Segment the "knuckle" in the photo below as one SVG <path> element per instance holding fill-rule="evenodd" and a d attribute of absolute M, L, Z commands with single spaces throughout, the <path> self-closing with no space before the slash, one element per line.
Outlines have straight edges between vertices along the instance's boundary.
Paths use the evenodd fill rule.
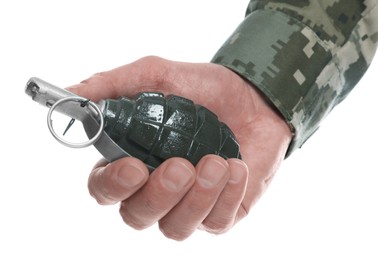
<path fill-rule="evenodd" d="M 81 84 L 87 85 L 91 85 L 95 83 L 100 82 L 106 81 L 105 72 L 100 72 L 93 74 L 93 75 L 86 79 L 82 81 L 81 80 Z"/>
<path fill-rule="evenodd" d="M 138 217 L 137 215 L 133 214 L 132 215 L 132 211 L 128 209 L 122 204 L 120 208 L 119 212 L 125 224 L 137 230 L 141 230 L 145 229 L 150 226 L 143 222 L 142 217 Z"/>
<path fill-rule="evenodd" d="M 158 56 L 150 55 L 148 56 L 146 56 L 140 59 L 139 58 L 139 62 L 144 63 L 146 63 L 153 66 L 158 66 L 165 62 L 166 60 Z"/>
<path fill-rule="evenodd" d="M 103 205 L 107 205 L 116 203 L 116 202 L 115 198 L 111 195 L 109 187 L 106 184 L 106 180 L 105 182 L 103 174 L 104 175 L 103 171 L 99 170 L 95 171 L 93 171 L 90 176 L 88 182 L 88 190 L 90 195 L 96 200 L 98 204 Z"/>
<path fill-rule="evenodd" d="M 107 205 L 114 204 L 118 201 L 117 200 L 113 198 L 107 189 L 101 188 L 103 189 L 100 189 L 89 186 L 89 192 L 92 197 L 96 200 L 99 205 Z"/>
<path fill-rule="evenodd" d="M 247 206 L 243 203 L 241 203 L 239 210 L 240 211 L 242 216 L 244 217 L 248 215 L 250 210 L 250 207 Z"/>
<path fill-rule="evenodd" d="M 163 212 L 167 211 L 166 210 L 164 206 L 165 204 L 164 200 L 163 202 L 161 202 L 155 198 L 150 197 L 146 197 L 145 201 L 142 206 L 144 207 L 144 211 L 151 215 L 152 216 L 160 216 Z M 162 205 L 163 203 L 164 205 Z"/>
<path fill-rule="evenodd" d="M 88 180 L 88 190 L 90 195 L 98 201 L 100 200 L 99 198 L 97 184 L 97 180 L 96 182 L 97 176 L 96 178 L 97 172 L 96 173 L 95 171 L 91 173 Z"/>
<path fill-rule="evenodd" d="M 189 209 L 187 209 L 190 215 L 197 216 L 203 215 L 205 212 L 209 212 L 211 209 L 211 204 L 212 204 L 214 199 L 212 198 L 208 198 L 212 196 L 206 196 L 208 197 L 203 197 L 200 201 L 200 198 L 192 201 L 188 203 L 187 208 Z"/>
<path fill-rule="evenodd" d="M 88 78 L 80 82 L 80 84 L 85 86 L 88 87 L 101 88 L 106 87 L 112 96 L 118 95 L 117 94 L 117 90 L 116 85 L 114 81 L 114 77 L 110 76 L 108 72 L 104 71 L 105 72 L 99 72 L 94 74 Z"/>
<path fill-rule="evenodd" d="M 170 239 L 178 241 L 182 241 L 189 237 L 193 232 L 194 231 L 189 230 L 185 230 L 177 228 L 178 227 L 173 227 L 160 224 L 159 227 L 160 231 L 162 232 L 164 236 Z"/>
<path fill-rule="evenodd" d="M 231 229 L 234 223 L 233 219 L 229 218 L 214 218 L 210 219 L 206 219 L 202 224 L 203 228 L 208 232 L 214 234 L 222 234 L 226 232 Z"/>
<path fill-rule="evenodd" d="M 120 212 L 124 222 L 135 229 L 140 230 L 147 228 L 157 222 L 166 211 L 162 206 L 155 202 L 155 200 L 151 198 L 145 198 L 144 202 L 138 204 L 137 208 L 135 208 L 125 200 L 121 205 Z"/>
<path fill-rule="evenodd" d="M 144 76 L 149 77 L 151 81 L 155 83 L 157 86 L 162 87 L 167 87 L 170 77 L 169 71 L 170 73 L 169 65 L 169 61 L 160 57 L 156 56 L 146 56 L 137 61 L 141 67 L 147 67 L 148 69 L 147 71 L 143 70 L 144 71 Z"/>

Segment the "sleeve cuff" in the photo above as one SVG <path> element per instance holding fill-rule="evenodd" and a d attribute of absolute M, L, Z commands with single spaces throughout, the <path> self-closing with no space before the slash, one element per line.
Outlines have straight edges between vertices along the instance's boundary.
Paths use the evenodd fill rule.
<path fill-rule="evenodd" d="M 271 10 L 255 10 L 246 16 L 245 20 L 241 24 L 215 55 L 211 62 L 227 67 L 240 75 L 257 87 L 276 107 L 293 130 L 294 136 L 287 152 L 287 156 L 304 143 L 317 129 L 321 118 L 329 112 L 335 91 L 326 82 L 334 79 L 335 75 L 339 75 L 338 67 L 329 65 L 334 47 L 334 43 L 323 41 L 306 25 L 284 13 Z"/>

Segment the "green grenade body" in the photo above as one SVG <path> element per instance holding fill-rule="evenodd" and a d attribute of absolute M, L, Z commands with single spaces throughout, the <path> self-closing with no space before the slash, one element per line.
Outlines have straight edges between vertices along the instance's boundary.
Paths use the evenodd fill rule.
<path fill-rule="evenodd" d="M 172 95 L 165 97 L 160 93 L 148 92 L 139 94 L 135 99 L 122 98 L 115 100 L 110 99 L 106 100 L 103 113 L 105 124 L 104 131 L 126 152 L 132 156 L 138 158 L 147 164 L 155 168 L 165 160 L 172 157 L 181 157 L 186 159 L 195 165 L 204 155 L 211 154 L 219 155 L 224 158 L 241 158 L 239 150 L 239 145 L 231 130 L 223 123 L 219 121 L 216 115 L 204 107 L 195 104 L 190 100 L 180 97 Z"/>

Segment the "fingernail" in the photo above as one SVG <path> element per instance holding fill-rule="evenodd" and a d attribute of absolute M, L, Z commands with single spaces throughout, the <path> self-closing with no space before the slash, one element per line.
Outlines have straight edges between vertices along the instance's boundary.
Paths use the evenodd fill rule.
<path fill-rule="evenodd" d="M 75 84 L 77 85 L 72 85 L 68 87 L 66 87 L 66 90 L 71 91 L 69 90 L 73 90 L 80 87 L 80 84 Z"/>
<path fill-rule="evenodd" d="M 244 179 L 245 177 L 245 173 L 248 172 L 248 168 L 247 167 L 243 162 L 239 161 L 233 161 L 231 164 L 231 162 L 229 163 L 230 167 L 231 175 L 229 181 L 229 183 L 238 183 Z"/>
<path fill-rule="evenodd" d="M 120 168 L 118 171 L 116 179 L 117 183 L 126 188 L 129 188 L 137 186 L 141 184 L 144 180 L 146 176 L 143 170 L 131 165 L 127 165 Z"/>
<path fill-rule="evenodd" d="M 203 167 L 200 171 L 198 179 L 202 186 L 209 187 L 209 188 L 213 187 L 217 185 L 221 182 L 228 170 L 226 166 L 220 162 L 215 160 L 211 160 L 206 161 L 204 166 Z"/>
<path fill-rule="evenodd" d="M 169 190 L 173 192 L 177 192 L 181 190 L 187 185 L 189 184 L 192 179 L 193 174 L 192 170 L 183 163 L 179 162 L 171 162 L 167 167 L 164 172 L 162 176 L 162 184 Z"/>

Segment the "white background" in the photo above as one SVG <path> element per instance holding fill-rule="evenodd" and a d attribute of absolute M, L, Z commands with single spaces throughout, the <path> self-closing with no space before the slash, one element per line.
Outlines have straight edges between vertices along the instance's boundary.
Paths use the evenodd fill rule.
<path fill-rule="evenodd" d="M 31 101 L 24 93 L 25 82 L 32 76 L 37 76 L 61 87 L 72 85 L 97 72 L 113 68 L 147 55 L 156 55 L 179 61 L 207 62 L 243 18 L 248 1 L 226 1 L 204 0 L 182 1 L 167 0 L 109 1 L 37 1 L 15 0 L 0 2 L 0 71 L 1 111 L 0 228 L 0 259 L 198 259 L 223 259 L 241 256 L 246 259 L 378 259 L 378 169 L 377 84 L 378 60 L 374 62 L 366 75 L 349 97 L 324 121 L 321 128 L 305 145 L 284 163 L 268 191 L 247 217 L 227 234 L 216 236 L 199 231 L 184 242 L 176 242 L 163 237 L 156 225 L 144 231 L 136 231 L 123 224 L 118 212 L 118 206 L 99 206 L 87 193 L 87 177 L 93 164 L 101 157 L 94 148 L 76 150 L 65 147 L 54 140 L 47 129 L 46 120 L 47 109 Z"/>

